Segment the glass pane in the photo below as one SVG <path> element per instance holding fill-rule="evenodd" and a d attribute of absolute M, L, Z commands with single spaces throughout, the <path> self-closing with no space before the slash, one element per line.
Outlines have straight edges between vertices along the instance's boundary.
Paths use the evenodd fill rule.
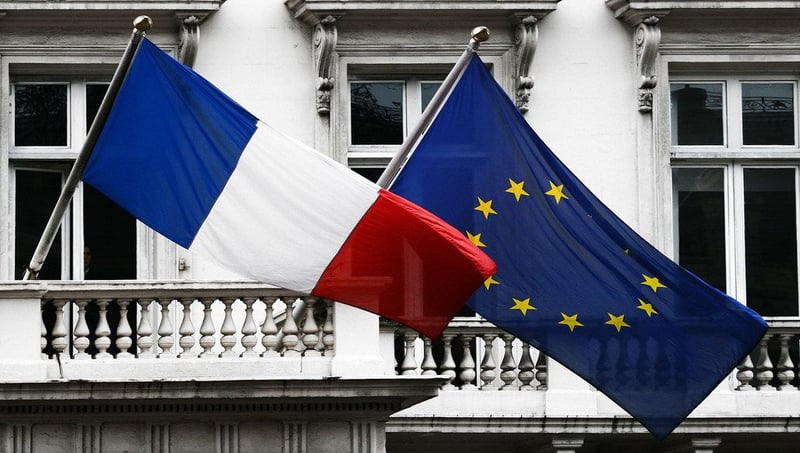
<path fill-rule="evenodd" d="M 61 190 L 62 176 L 60 172 L 50 172 L 31 170 L 17 170 L 15 188 L 15 278 L 22 278 L 58 198 Z M 46 280 L 58 280 L 62 278 L 61 259 L 61 234 L 59 230 L 42 269 L 39 274 L 39 279 Z"/>
<path fill-rule="evenodd" d="M 678 262 L 713 286 L 724 292 L 726 287 L 725 238 L 724 179 L 723 168 L 674 168 L 673 173 L 673 186 L 676 193 L 677 232 Z"/>
<path fill-rule="evenodd" d="M 672 145 L 723 145 L 723 83 L 671 83 Z"/>
<path fill-rule="evenodd" d="M 356 167 L 351 169 L 352 170 L 373 182 L 377 182 L 383 173 L 386 168 L 380 167 Z"/>
<path fill-rule="evenodd" d="M 398 82 L 372 82 L 368 83 L 351 83 L 351 128 L 352 144 L 356 145 L 367 144 L 401 144 L 404 138 L 403 119 L 403 84 Z"/>
<path fill-rule="evenodd" d="M 421 95 L 422 97 L 421 102 L 421 106 L 422 112 L 426 108 L 432 99 L 434 95 L 441 85 L 441 82 L 422 82 L 421 85 Z"/>
<path fill-rule="evenodd" d="M 108 88 L 109 84 L 87 84 L 86 89 L 86 129 L 87 133 L 96 115 L 105 94 Z"/>
<path fill-rule="evenodd" d="M 789 315 L 794 316 L 798 315 L 798 292 L 795 193 L 795 170 L 790 168 L 777 169 L 749 168 L 744 170 L 746 278 L 747 284 L 747 305 L 766 316 Z"/>
<path fill-rule="evenodd" d="M 794 145 L 794 102 L 793 83 L 744 83 L 742 87 L 742 107 L 743 141 L 744 145 Z"/>
<path fill-rule="evenodd" d="M 14 128 L 15 146 L 67 146 L 67 84 L 23 84 L 15 86 L 15 105 Z"/>
<path fill-rule="evenodd" d="M 135 219 L 109 199 L 87 184 L 84 184 L 84 265 L 83 278 L 88 280 L 101 279 L 107 280 L 116 279 L 136 279 L 136 226 Z"/>

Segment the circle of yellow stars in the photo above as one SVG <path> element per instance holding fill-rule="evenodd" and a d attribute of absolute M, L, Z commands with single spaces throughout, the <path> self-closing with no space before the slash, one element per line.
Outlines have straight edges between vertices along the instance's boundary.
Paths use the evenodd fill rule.
<path fill-rule="evenodd" d="M 569 196 L 565 192 L 564 184 L 557 184 L 549 180 L 549 189 L 543 193 L 552 197 L 557 206 L 563 200 L 570 200 Z M 509 186 L 504 192 L 514 195 L 516 201 L 520 202 L 523 197 L 531 195 L 524 188 L 525 181 L 515 181 L 509 177 Z M 619 314 L 607 313 L 608 319 L 604 324 L 614 327 L 618 333 L 625 328 L 631 328 L 630 324 L 625 321 L 625 314 Z M 513 305 L 508 309 L 519 311 L 522 316 L 526 316 L 528 311 L 536 311 L 529 297 L 522 299 L 512 298 Z M 492 205 L 494 200 L 484 200 L 477 196 L 478 205 L 473 209 L 481 213 L 487 221 L 491 215 L 498 214 Z M 557 324 L 567 326 L 572 333 L 576 328 L 586 326 L 578 320 L 578 312 L 571 315 L 561 312 L 562 319 Z M 656 277 L 642 274 L 643 280 L 640 284 L 650 287 L 655 294 L 660 289 L 668 288 Z M 651 303 L 639 298 L 636 308 L 643 311 L 649 318 L 659 313 Z M 481 237 L 481 233 L 466 232 L 468 239 L 477 247 L 483 248 L 487 247 Z M 502 283 L 491 276 L 484 281 L 484 286 L 488 291 L 495 285 Z M 623 251 L 628 254 L 629 250 Z"/>

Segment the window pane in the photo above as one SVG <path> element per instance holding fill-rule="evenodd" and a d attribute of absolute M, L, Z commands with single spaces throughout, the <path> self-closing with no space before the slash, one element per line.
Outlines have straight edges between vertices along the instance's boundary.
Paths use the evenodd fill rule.
<path fill-rule="evenodd" d="M 672 145 L 723 145 L 723 85 L 719 83 L 672 83 L 671 88 L 672 130 Z"/>
<path fill-rule="evenodd" d="M 15 146 L 67 146 L 67 84 L 23 84 L 15 86 L 15 113 L 14 120 Z"/>
<path fill-rule="evenodd" d="M 15 278 L 22 278 L 59 196 L 62 182 L 61 173 L 30 170 L 17 170 L 15 189 Z M 58 280 L 62 278 L 61 261 L 61 233 L 60 228 L 49 253 L 39 274 L 39 279 L 46 280 Z"/>
<path fill-rule="evenodd" d="M 747 281 L 747 304 L 764 316 L 790 315 L 798 316 L 798 290 L 795 197 L 795 170 L 790 168 L 778 169 L 749 168 L 744 170 L 746 275 Z"/>
<path fill-rule="evenodd" d="M 421 85 L 421 94 L 422 98 L 421 100 L 421 104 L 422 112 L 426 108 L 441 85 L 441 82 L 422 82 Z"/>
<path fill-rule="evenodd" d="M 708 283 L 724 292 L 726 288 L 724 188 L 724 176 L 722 168 L 675 168 L 673 172 L 673 183 L 676 194 L 675 200 L 678 224 L 677 238 L 678 244 L 678 260 L 681 265 L 702 278 Z"/>
<path fill-rule="evenodd" d="M 83 278 L 88 280 L 99 279 L 136 279 L 136 226 L 135 219 L 109 199 L 87 184 L 84 184 L 84 267 Z"/>
<path fill-rule="evenodd" d="M 386 168 L 380 167 L 353 167 L 352 170 L 373 182 L 377 182 L 383 173 Z"/>
<path fill-rule="evenodd" d="M 86 89 L 86 126 L 87 134 L 95 117 L 109 85 L 107 84 L 87 84 Z"/>
<path fill-rule="evenodd" d="M 793 85 L 789 83 L 744 83 L 742 87 L 742 107 L 743 141 L 744 145 L 794 145 L 794 104 Z"/>
<path fill-rule="evenodd" d="M 402 144 L 404 136 L 403 121 L 403 84 L 398 82 L 373 82 L 369 83 L 351 83 L 351 128 L 352 144 L 356 145 L 367 144 Z"/>

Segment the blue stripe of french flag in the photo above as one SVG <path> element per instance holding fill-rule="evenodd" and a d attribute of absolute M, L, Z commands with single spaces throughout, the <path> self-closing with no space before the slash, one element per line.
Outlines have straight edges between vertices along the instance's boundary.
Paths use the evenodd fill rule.
<path fill-rule="evenodd" d="M 241 276 L 347 303 L 393 319 L 435 338 L 480 284 L 495 271 L 495 263 L 460 233 L 429 212 L 383 189 L 311 148 L 276 131 L 259 120 L 203 78 L 145 40 L 141 44 L 85 170 L 82 178 L 143 222 L 181 246 L 213 260 Z"/>

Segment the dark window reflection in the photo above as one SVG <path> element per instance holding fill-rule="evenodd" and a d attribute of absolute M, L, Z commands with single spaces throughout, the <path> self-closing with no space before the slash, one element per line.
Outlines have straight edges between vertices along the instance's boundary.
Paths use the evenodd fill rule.
<path fill-rule="evenodd" d="M 101 84 L 86 84 L 86 131 L 88 131 L 98 111 L 109 85 L 107 84 Z"/>
<path fill-rule="evenodd" d="M 15 101 L 14 126 L 15 146 L 67 146 L 67 84 L 22 84 L 15 86 Z"/>
<path fill-rule="evenodd" d="M 743 141 L 744 145 L 793 145 L 795 141 L 794 122 L 794 102 L 793 85 L 789 83 L 744 83 L 742 87 L 742 107 Z"/>
<path fill-rule="evenodd" d="M 746 168 L 744 172 L 745 222 L 745 240 L 747 291 L 747 305 L 766 316 L 798 316 L 798 289 L 795 196 L 795 169 Z"/>
<path fill-rule="evenodd" d="M 673 172 L 673 184 L 677 191 L 678 247 L 678 260 L 680 264 L 723 292 L 726 292 L 725 231 L 725 222 L 723 180 L 723 168 L 675 168 Z"/>
<path fill-rule="evenodd" d="M 351 169 L 352 170 L 373 182 L 377 182 L 383 173 L 385 168 L 381 167 L 356 167 Z"/>
<path fill-rule="evenodd" d="M 441 82 L 422 82 L 421 85 L 421 105 L 422 111 L 424 111 L 441 85 Z"/>
<path fill-rule="evenodd" d="M 723 85 L 719 83 L 672 83 L 671 88 L 671 98 L 673 145 L 723 145 Z"/>
<path fill-rule="evenodd" d="M 398 82 L 372 82 L 368 83 L 351 83 L 351 128 L 352 144 L 356 145 L 375 144 L 401 144 L 404 138 L 403 119 L 403 84 Z"/>
<path fill-rule="evenodd" d="M 133 217 L 91 186 L 84 184 L 84 263 L 83 278 L 88 280 L 101 279 L 136 279 L 136 223 Z"/>
<path fill-rule="evenodd" d="M 16 193 L 15 204 L 15 278 L 22 278 L 58 198 L 61 190 L 62 176 L 60 172 L 51 172 L 32 170 L 17 170 L 15 174 L 16 178 L 15 189 Z M 43 280 L 57 280 L 62 278 L 61 259 L 61 234 L 59 230 L 38 277 Z"/>

